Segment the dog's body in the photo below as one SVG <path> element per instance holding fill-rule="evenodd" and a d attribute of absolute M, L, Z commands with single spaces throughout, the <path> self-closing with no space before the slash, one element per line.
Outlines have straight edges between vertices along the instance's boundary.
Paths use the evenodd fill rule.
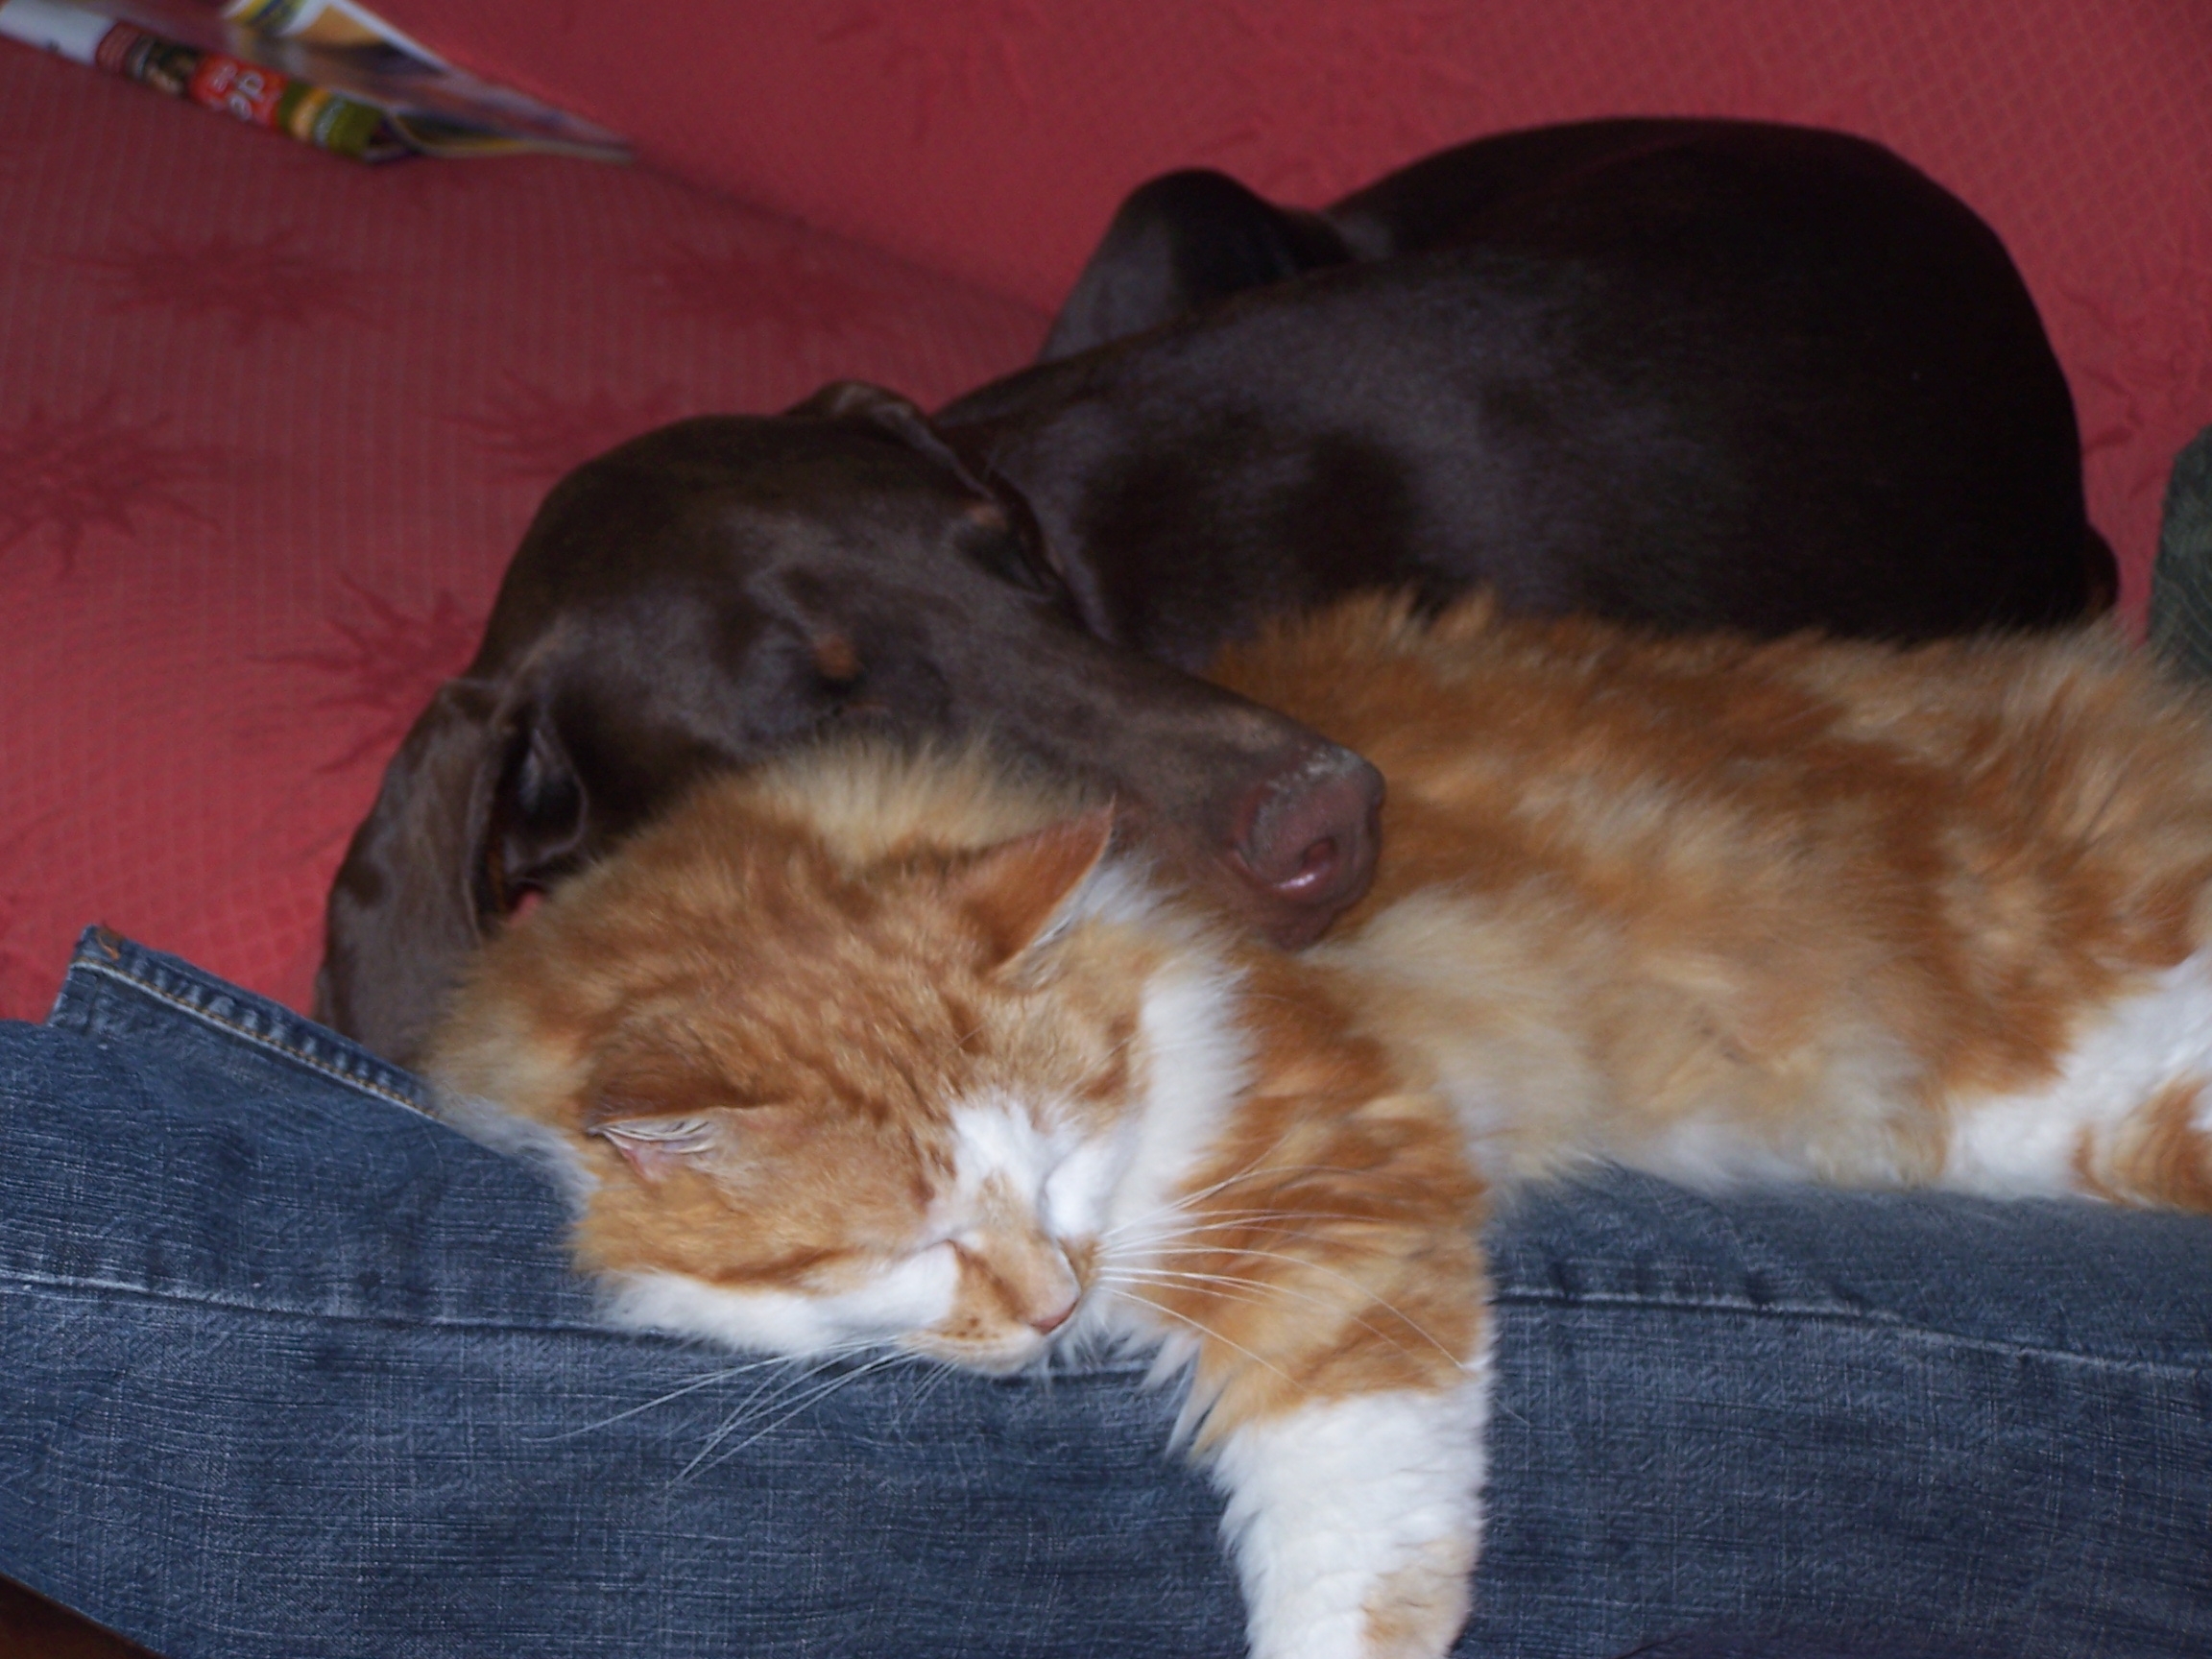
<path fill-rule="evenodd" d="M 1455 591 L 1476 579 L 1526 611 L 1584 611 L 1661 624 L 1915 637 L 2071 617 L 2112 587 L 2110 556 L 2085 525 L 2072 400 L 2028 294 L 1995 235 L 1952 197 L 1882 149 L 1838 133 L 1731 122 L 1618 120 L 1507 133 L 1420 162 L 1318 215 L 1277 208 L 1217 174 L 1170 174 L 1129 199 L 1046 340 L 1044 367 L 984 388 L 939 412 L 935 425 L 963 453 L 987 458 L 1038 514 L 1049 545 L 1088 549 L 1093 631 L 1188 666 L 1268 612 L 1379 579 Z M 1151 329 L 1139 349 L 1097 349 Z"/>
<path fill-rule="evenodd" d="M 1022 748 L 1112 787 L 1185 867 L 1212 878 L 1281 940 L 1310 938 L 1366 885 L 1380 781 L 1358 757 L 1186 674 L 1266 615 L 1370 586 L 1410 587 L 1435 599 L 1485 583 L 1517 607 L 1775 633 L 1810 626 L 1898 637 L 2070 618 L 2110 591 L 2110 560 L 2085 525 L 2072 402 L 2028 296 L 1997 239 L 1964 207 L 1883 150 L 1837 135 L 1728 123 L 1615 122 L 1490 139 L 1409 168 L 1320 216 L 1285 212 L 1213 176 L 1174 176 L 1131 199 L 1034 368 L 964 397 L 928 422 L 905 401 L 863 386 L 833 387 L 783 418 L 702 418 L 649 434 L 575 471 L 550 493 L 514 560 L 475 661 L 417 722 L 333 886 L 319 1013 L 395 1059 L 409 1060 L 460 959 L 518 896 L 586 863 L 706 772 L 753 760 L 846 714 L 930 731 L 990 724 Z"/>

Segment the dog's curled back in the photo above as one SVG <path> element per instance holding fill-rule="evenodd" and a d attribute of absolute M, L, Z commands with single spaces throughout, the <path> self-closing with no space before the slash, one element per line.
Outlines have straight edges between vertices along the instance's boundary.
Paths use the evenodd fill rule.
<path fill-rule="evenodd" d="M 1190 1443 L 1219 1480 L 1260 1655 L 1437 1655 L 1460 1626 L 1479 1532 L 1489 1327 L 1477 1233 L 1490 1190 L 1602 1157 L 1705 1183 L 1796 1177 L 2212 1208 L 2212 963 L 2205 951 L 2212 862 L 2212 716 L 2104 637 L 1920 647 L 1652 640 L 1599 624 L 1506 621 L 1477 601 L 1429 625 L 1378 599 L 1343 607 L 1237 654 L 1226 678 L 1376 757 L 1389 781 L 1382 874 L 1348 931 L 1298 958 L 1248 945 L 1112 846 L 1111 816 L 981 756 L 833 749 L 713 784 L 499 937 L 478 959 L 433 1047 L 432 1070 L 457 1109 L 511 1113 L 563 1150 L 583 1200 L 576 1253 L 632 1322 L 795 1356 L 890 1346 L 1001 1374 L 1083 1339 L 1146 1344 L 1188 1384 Z"/>

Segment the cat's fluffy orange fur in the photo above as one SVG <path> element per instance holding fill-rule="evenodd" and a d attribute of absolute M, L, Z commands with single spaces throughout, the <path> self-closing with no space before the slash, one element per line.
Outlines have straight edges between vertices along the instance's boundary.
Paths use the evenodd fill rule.
<path fill-rule="evenodd" d="M 1355 997 L 1398 1051 L 1437 1055 L 1459 1091 L 1502 1064 L 1543 1073 L 1497 1078 L 1513 1098 L 1506 1150 L 1524 1171 L 1595 1151 L 1703 1180 L 1782 1165 L 1839 1181 L 2000 1185 L 1975 1118 L 2056 1085 L 2097 1017 L 2200 950 L 2212 915 L 2212 732 L 2204 700 L 2106 634 L 1947 641 L 1908 651 L 1819 640 L 1654 639 L 1597 622 L 1508 620 L 1479 600 L 1425 628 L 1397 604 L 1364 599 L 1230 657 L 1220 678 L 1368 755 L 1390 782 L 1379 880 L 1324 957 L 1357 969 Z M 2072 1176 L 2024 1162 L 2014 1190 L 2082 1185 L 2117 1197 L 2205 1207 L 2207 1170 L 2187 1140 L 2100 1118 L 2072 1124 Z M 1479 1009 L 1464 994 L 1476 974 L 1491 987 Z"/>
<path fill-rule="evenodd" d="M 1221 678 L 1376 759 L 1390 784 L 1378 885 L 1332 943 L 1292 958 L 1237 940 L 1111 843 L 1110 816 L 983 756 L 839 747 L 710 786 L 494 942 L 476 963 L 433 1047 L 431 1070 L 457 1114 L 513 1113 L 565 1149 L 583 1198 L 575 1248 L 631 1320 L 794 1356 L 893 1345 L 989 1371 L 1016 1370 L 1084 1335 L 1157 1345 L 1165 1373 L 1189 1373 L 1193 1440 L 1221 1484 L 1260 1655 L 1437 1655 L 1462 1623 L 1479 1523 L 1489 1335 L 1477 1233 L 1489 1188 L 1604 1157 L 1706 1183 L 1770 1177 L 2096 1195 L 2212 1209 L 2212 974 L 2204 950 L 2212 860 L 2212 717 L 2105 637 L 1886 648 L 1815 642 L 1653 641 L 1599 624 L 1505 621 L 1478 600 L 1429 625 L 1377 599 L 1352 603 L 1234 654 Z"/>

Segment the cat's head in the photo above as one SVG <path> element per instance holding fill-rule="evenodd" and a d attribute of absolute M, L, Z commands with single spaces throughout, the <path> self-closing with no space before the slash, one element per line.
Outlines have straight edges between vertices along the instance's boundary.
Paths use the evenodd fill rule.
<path fill-rule="evenodd" d="M 449 1094 L 487 1097 L 557 1132 L 589 1173 L 577 1256 L 615 1286 L 618 1310 L 636 1322 L 792 1355 L 887 1344 L 984 1371 L 1013 1370 L 1038 1358 L 1083 1300 L 1114 1194 L 1135 1154 L 1129 1118 L 1144 981 L 1158 953 L 1133 923 L 1149 902 L 1108 856 L 1112 814 L 1096 807 L 1006 835 L 1003 805 L 977 816 L 976 777 L 925 775 L 943 811 L 912 810 L 897 761 L 818 761 L 815 775 L 717 783 L 516 926 L 483 954 L 434 1046 L 431 1071 Z"/>

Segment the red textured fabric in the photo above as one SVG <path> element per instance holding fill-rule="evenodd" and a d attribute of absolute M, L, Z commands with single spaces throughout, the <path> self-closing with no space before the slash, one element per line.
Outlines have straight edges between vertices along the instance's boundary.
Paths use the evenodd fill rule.
<path fill-rule="evenodd" d="M 1113 206 L 1132 183 L 1172 166 L 1214 164 L 1288 200 L 1318 204 L 1426 151 L 1501 129 L 1608 113 L 1725 113 L 1835 126 L 1885 141 L 1974 204 L 2008 242 L 2045 315 L 2083 415 L 2092 516 L 2122 556 L 2125 609 L 2139 616 L 2171 456 L 2212 414 L 2212 12 L 2203 0 L 1567 0 L 1488 5 L 1457 0 L 1140 0 L 1092 7 L 1035 0 L 637 0 L 621 7 L 544 6 L 538 0 L 385 0 L 383 12 L 434 45 L 613 126 L 671 170 L 1049 307 L 1057 302 Z"/>
<path fill-rule="evenodd" d="M 2123 557 L 2126 606 L 2140 612 L 2166 466 L 2212 411 L 2212 30 L 2200 0 L 1572 0 L 1513 8 L 1428 0 L 1172 0 L 1081 8 L 1033 0 L 829 0 L 823 5 L 644 0 L 624 7 L 385 0 L 379 10 L 439 48 L 635 136 L 646 156 L 720 197 L 646 173 L 544 160 L 363 170 L 0 43 L 0 1015 L 36 1017 L 80 925 L 97 918 L 299 1003 L 307 996 L 325 884 L 398 736 L 436 681 L 467 657 L 503 565 L 542 488 L 568 464 L 639 428 L 695 409 L 777 409 L 835 375 L 865 375 L 932 401 L 1022 361 L 1118 197 L 1157 170 L 1209 162 L 1292 201 L 1320 202 L 1426 150 L 1501 128 L 1609 112 L 1734 113 L 1832 124 L 1882 138 L 1960 193 L 2007 236 L 2046 314 L 2082 409 L 2093 513 Z"/>
<path fill-rule="evenodd" d="M 78 928 L 96 919 L 303 1007 L 320 950 L 322 897 L 393 748 L 435 685 L 471 653 L 498 576 L 541 492 L 566 467 L 648 425 L 693 411 L 780 409 L 831 377 L 861 374 L 941 398 L 1023 359 L 1043 333 L 1039 312 L 642 172 L 547 159 L 362 168 L 9 44 L 0 47 L 0 1016 L 42 1016 Z"/>

